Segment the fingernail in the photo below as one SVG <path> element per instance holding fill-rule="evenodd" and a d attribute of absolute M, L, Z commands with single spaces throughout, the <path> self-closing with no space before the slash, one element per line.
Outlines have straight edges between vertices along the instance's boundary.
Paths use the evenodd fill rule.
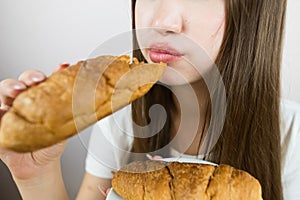
<path fill-rule="evenodd" d="M 155 160 L 159 160 L 164 158 L 158 155 L 155 155 L 155 157 L 154 155 L 152 159 Z"/>
<path fill-rule="evenodd" d="M 44 80 L 45 79 L 44 75 L 43 75 L 39 73 L 34 73 L 36 74 L 33 74 L 31 78 L 32 80 L 32 81 L 36 82 L 40 82 Z"/>
<path fill-rule="evenodd" d="M 22 90 L 26 89 L 26 86 L 20 83 L 15 83 L 14 82 L 13 89 L 18 90 Z"/>
<path fill-rule="evenodd" d="M 70 65 L 69 63 L 61 63 L 60 66 L 62 66 L 66 67 Z"/>
<path fill-rule="evenodd" d="M 153 158 L 150 154 L 146 154 L 146 157 L 150 160 L 154 159 Z"/>

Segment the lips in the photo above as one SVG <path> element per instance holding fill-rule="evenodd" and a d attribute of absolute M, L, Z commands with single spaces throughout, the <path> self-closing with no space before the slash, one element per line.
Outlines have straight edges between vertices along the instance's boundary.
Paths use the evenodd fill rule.
<path fill-rule="evenodd" d="M 149 49 L 149 56 L 152 62 L 157 63 L 161 62 L 166 63 L 173 63 L 179 60 L 183 57 L 183 54 L 166 44 L 153 44 Z"/>

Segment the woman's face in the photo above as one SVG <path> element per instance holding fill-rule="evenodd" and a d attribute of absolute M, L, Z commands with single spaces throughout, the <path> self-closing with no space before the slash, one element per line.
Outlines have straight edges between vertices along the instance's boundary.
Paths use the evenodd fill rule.
<path fill-rule="evenodd" d="M 163 62 L 169 64 L 166 72 L 160 81 L 169 85 L 179 85 L 194 82 L 200 79 L 211 67 L 217 56 L 223 37 L 225 21 L 225 0 L 137 0 L 135 15 L 138 42 L 144 56 L 149 63 L 153 63 Z"/>

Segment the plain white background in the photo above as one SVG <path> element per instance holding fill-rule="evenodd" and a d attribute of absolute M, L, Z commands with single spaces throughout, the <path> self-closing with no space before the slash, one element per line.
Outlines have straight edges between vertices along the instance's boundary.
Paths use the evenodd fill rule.
<path fill-rule="evenodd" d="M 130 30 L 130 1 L 122 0 L 111 0 L 107 1 L 101 0 L 54 0 L 50 1 L 42 0 L 27 0 L 23 1 L 15 0 L 0 0 L 0 80 L 7 78 L 17 78 L 22 71 L 29 69 L 38 69 L 49 75 L 58 64 L 65 62 L 73 63 L 81 59 L 87 58 L 92 51 L 98 46 L 113 36 L 121 33 Z M 289 0 L 287 20 L 287 25 L 282 74 L 282 91 L 283 97 L 300 103 L 300 91 L 296 89 L 300 86 L 300 78 L 297 77 L 300 73 L 300 63 L 299 59 L 300 41 L 299 37 L 300 33 L 299 19 L 300 1 L 296 0 Z M 84 161 L 86 153 L 86 146 L 89 136 L 89 130 L 87 130 L 79 136 L 73 137 L 69 142 L 63 157 L 63 172 L 66 183 L 71 199 L 74 199 L 84 172 Z M 5 181 L 0 182 L 0 193 L 4 187 Z M 0 181 L 4 174 L 3 169 L 0 173 Z"/>
<path fill-rule="evenodd" d="M 74 63 L 79 60 L 87 58 L 95 49 L 105 41 L 118 34 L 130 30 L 131 25 L 130 1 L 122 0 L 87 0 L 83 1 L 79 0 L 27 0 L 23 1 L 15 0 L 0 0 L 0 80 L 7 78 L 17 78 L 19 74 L 25 70 L 32 69 L 38 69 L 49 75 L 60 63 L 65 62 Z M 62 159 L 62 169 L 67 188 L 70 195 L 70 199 L 74 199 L 80 185 L 81 179 L 84 173 L 84 166 L 87 142 L 89 138 L 89 129 L 79 135 L 72 138 L 68 143 Z M 16 191 L 8 186 L 9 180 L 3 180 L 3 176 L 7 178 L 7 171 L 0 167 L 0 199 L 5 199 L 14 200 L 16 197 L 9 193 Z"/>

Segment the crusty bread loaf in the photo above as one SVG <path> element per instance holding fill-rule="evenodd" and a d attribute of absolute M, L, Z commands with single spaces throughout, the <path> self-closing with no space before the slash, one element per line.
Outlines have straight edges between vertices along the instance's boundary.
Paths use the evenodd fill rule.
<path fill-rule="evenodd" d="M 186 163 L 173 162 L 169 163 L 161 161 L 147 161 L 143 162 L 140 161 L 131 163 L 115 173 L 112 182 L 113 189 L 123 198 L 126 200 L 188 200 L 262 200 L 261 187 L 258 181 L 248 173 L 244 171 L 236 169 L 228 165 L 222 165 L 216 166 L 204 164 Z"/>
<path fill-rule="evenodd" d="M 164 71 L 165 66 L 157 64 L 149 64 L 139 63 L 135 58 L 134 63 L 130 64 L 130 56 L 101 56 L 96 58 L 78 62 L 74 65 L 53 74 L 44 82 L 30 88 L 19 95 L 15 100 L 12 107 L 3 117 L 1 121 L 0 134 L 0 145 L 5 148 L 11 149 L 20 152 L 25 152 L 34 151 L 57 143 L 75 134 L 99 120 L 119 109 L 145 94 L 160 77 Z"/>

